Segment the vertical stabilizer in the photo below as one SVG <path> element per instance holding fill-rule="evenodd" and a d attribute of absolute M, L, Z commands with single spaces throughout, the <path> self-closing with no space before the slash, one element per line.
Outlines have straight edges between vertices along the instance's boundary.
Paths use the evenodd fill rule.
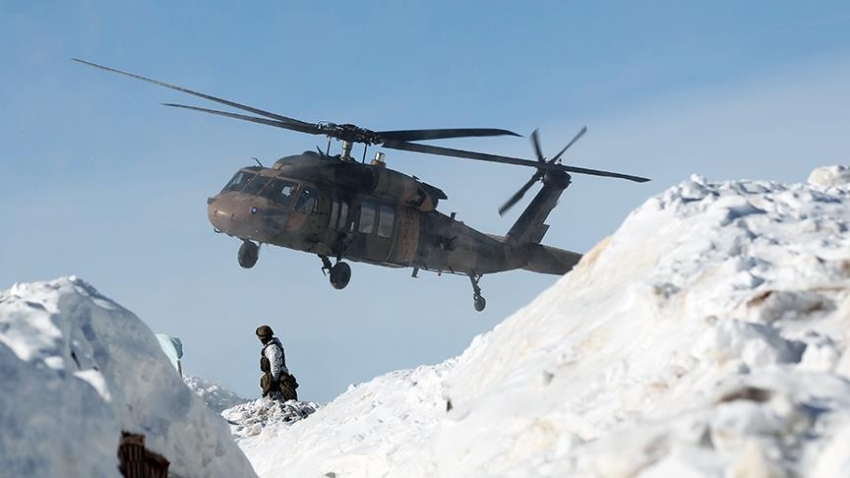
<path fill-rule="evenodd" d="M 558 200 L 563 192 L 570 185 L 570 176 L 564 171 L 547 171 L 543 178 L 544 186 L 533 199 L 506 235 L 506 242 L 516 245 L 531 244 L 537 244 L 541 242 L 549 227 L 545 222 L 551 212 L 557 204 Z"/>

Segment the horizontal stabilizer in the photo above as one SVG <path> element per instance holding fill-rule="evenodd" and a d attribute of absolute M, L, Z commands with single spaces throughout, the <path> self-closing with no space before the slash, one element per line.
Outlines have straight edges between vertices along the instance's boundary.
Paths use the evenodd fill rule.
<path fill-rule="evenodd" d="M 527 264 L 523 269 L 535 272 L 541 273 L 563 275 L 570 271 L 582 258 L 582 254 L 539 244 L 529 244 L 529 259 Z"/>

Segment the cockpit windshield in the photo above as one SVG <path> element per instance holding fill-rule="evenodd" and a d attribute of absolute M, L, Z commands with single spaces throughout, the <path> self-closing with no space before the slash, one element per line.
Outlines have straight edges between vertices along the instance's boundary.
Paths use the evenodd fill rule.
<path fill-rule="evenodd" d="M 271 178 L 263 176 L 257 176 L 246 185 L 242 192 L 253 195 L 257 194 L 270 182 Z"/>
<path fill-rule="evenodd" d="M 254 172 L 242 170 L 236 173 L 223 189 L 221 193 L 232 192 L 242 192 L 246 194 L 257 195 L 271 200 L 282 205 L 289 205 L 298 189 L 299 183 L 285 179 L 263 176 Z"/>
<path fill-rule="evenodd" d="M 241 191 L 245 186 L 249 182 L 257 175 L 251 172 L 243 171 L 238 171 L 233 177 L 226 185 L 221 192 L 223 193 L 233 191 Z"/>
<path fill-rule="evenodd" d="M 268 187 L 264 189 L 260 195 L 269 199 L 279 204 L 284 205 L 288 205 L 297 189 L 297 183 L 281 179 L 274 179 Z"/>

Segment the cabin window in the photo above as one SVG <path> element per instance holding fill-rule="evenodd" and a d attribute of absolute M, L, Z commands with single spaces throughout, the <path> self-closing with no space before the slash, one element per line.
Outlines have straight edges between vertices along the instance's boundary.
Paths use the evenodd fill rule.
<path fill-rule="evenodd" d="M 265 186 L 270 182 L 270 178 L 262 176 L 258 176 L 247 184 L 243 191 L 244 193 L 249 194 L 257 194 L 264 189 Z"/>
<path fill-rule="evenodd" d="M 256 176 L 256 174 L 242 171 L 238 171 L 233 177 L 226 185 L 221 192 L 223 193 L 233 191 L 240 191 L 250 180 Z"/>
<path fill-rule="evenodd" d="M 338 220 L 339 212 L 339 202 L 335 197 L 331 203 L 331 212 L 329 220 L 329 228 L 335 228 L 337 224 Z"/>
<path fill-rule="evenodd" d="M 361 206 L 360 220 L 359 225 L 359 232 L 368 234 L 372 232 L 374 228 L 376 220 L 376 209 L 374 204 L 365 202 Z"/>
<path fill-rule="evenodd" d="M 348 218 L 348 206 L 347 202 L 343 201 L 341 203 L 338 230 L 344 230 L 347 224 Z"/>
<path fill-rule="evenodd" d="M 316 189 L 312 188 L 305 188 L 298 199 L 295 208 L 296 211 L 306 214 L 312 214 L 316 207 L 318 200 L 318 193 Z"/>
<path fill-rule="evenodd" d="M 297 188 L 297 184 L 292 182 L 280 179 L 275 179 L 270 186 L 263 191 L 262 196 L 270 199 L 279 204 L 286 205 L 290 203 Z"/>
<path fill-rule="evenodd" d="M 378 236 L 388 238 L 392 236 L 394 220 L 394 208 L 386 205 L 381 205 L 380 210 L 380 219 L 378 229 Z"/>

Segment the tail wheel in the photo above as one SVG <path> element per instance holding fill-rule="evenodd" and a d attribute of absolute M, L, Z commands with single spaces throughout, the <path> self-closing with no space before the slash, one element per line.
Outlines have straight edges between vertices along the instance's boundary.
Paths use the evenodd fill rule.
<path fill-rule="evenodd" d="M 256 263 L 258 259 L 259 246 L 250 241 L 244 241 L 242 245 L 240 246 L 237 257 L 239 265 L 243 268 L 248 269 L 252 268 Z"/>
<path fill-rule="evenodd" d="M 351 277 L 351 268 L 346 262 L 339 262 L 333 266 L 330 271 L 330 284 L 336 289 L 344 289 L 348 284 Z"/>

